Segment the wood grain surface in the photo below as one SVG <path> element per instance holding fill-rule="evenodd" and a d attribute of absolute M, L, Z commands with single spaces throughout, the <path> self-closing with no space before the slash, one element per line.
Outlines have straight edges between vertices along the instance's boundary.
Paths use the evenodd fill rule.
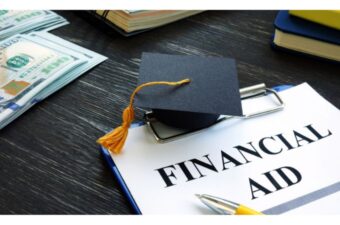
<path fill-rule="evenodd" d="M 121 112 L 128 102 L 129 95 L 136 86 L 141 55 L 143 51 L 160 53 L 231 57 L 236 59 L 240 83 L 241 87 L 264 82 L 269 86 L 281 84 L 299 84 L 306 81 L 334 105 L 340 108 L 340 66 L 338 65 L 280 52 L 273 51 L 270 46 L 274 29 L 273 24 L 276 15 L 275 11 L 209 11 L 136 36 L 127 38 L 115 33 L 108 33 L 71 11 L 58 12 L 69 20 L 71 24 L 51 32 L 61 37 L 107 56 L 109 59 L 53 95 L 35 106 L 15 121 L 0 131 L 0 214 L 129 214 L 133 212 L 121 189 L 106 165 L 98 149 L 96 139 L 121 122 Z M 136 118 L 141 119 L 141 111 Z"/>

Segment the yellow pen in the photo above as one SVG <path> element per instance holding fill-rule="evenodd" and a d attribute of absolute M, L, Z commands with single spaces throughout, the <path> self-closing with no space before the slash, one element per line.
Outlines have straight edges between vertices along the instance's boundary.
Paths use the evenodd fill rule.
<path fill-rule="evenodd" d="M 220 214 L 233 215 L 263 215 L 263 213 L 257 211 L 237 203 L 227 200 L 223 199 L 213 196 L 205 194 L 196 194 L 196 195 L 202 202 L 203 203 L 210 208 Z"/>

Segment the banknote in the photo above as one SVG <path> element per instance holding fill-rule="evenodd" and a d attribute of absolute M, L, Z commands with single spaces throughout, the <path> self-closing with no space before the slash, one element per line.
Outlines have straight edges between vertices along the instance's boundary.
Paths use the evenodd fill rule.
<path fill-rule="evenodd" d="M 59 78 L 68 72 L 74 69 L 82 64 L 86 63 L 86 59 L 76 54 L 72 55 L 64 53 L 56 49 L 46 47 L 21 35 L 18 35 L 0 42 L 0 121 L 5 118 L 14 110 L 13 106 L 17 106 L 17 108 L 25 104 L 42 90 Z"/>
<path fill-rule="evenodd" d="M 106 57 L 46 32 L 34 32 L 26 35 L 18 35 L 0 42 L 0 64 L 2 72 L 0 74 L 0 129 L 8 124 L 38 102 L 44 99 L 69 83 L 90 69 L 107 59 Z M 47 74 L 43 72 L 47 68 L 52 70 Z M 47 67 L 52 64 L 57 67 Z M 59 64 L 54 62 L 59 60 Z"/>
<path fill-rule="evenodd" d="M 15 10 L 0 10 L 0 39 L 4 39 L 15 34 L 24 33 L 32 31 L 43 30 L 49 31 L 50 30 L 68 24 L 67 20 L 52 11 L 46 10 L 25 10 L 21 11 Z"/>
<path fill-rule="evenodd" d="M 66 41 L 63 39 L 47 32 L 33 32 L 27 36 L 38 42 L 43 45 L 49 46 L 64 52 L 64 53 L 76 55 L 80 58 L 85 58 L 86 62 L 75 69 L 71 71 L 61 79 L 54 83 L 49 86 L 51 87 L 44 89 L 44 97 L 46 97 L 52 92 L 53 94 L 54 89 L 58 89 L 75 79 L 98 64 L 99 64 L 107 59 L 107 57 L 85 48 L 75 44 L 71 42 Z"/>
<path fill-rule="evenodd" d="M 48 16 L 48 11 L 35 10 L 33 11 L 27 11 L 7 10 L 1 10 L 0 15 L 0 31 L 16 26 L 30 22 L 36 20 L 41 20 Z"/>
<path fill-rule="evenodd" d="M 63 39 L 57 36 L 47 32 L 31 32 L 31 33 L 27 35 L 40 43 L 51 47 L 56 48 L 70 54 L 76 54 L 74 53 L 81 55 L 87 59 L 89 65 L 83 65 L 83 67 L 89 66 L 94 63 L 98 63 L 102 62 L 107 59 L 107 57 L 85 48 L 71 42 L 66 41 Z"/>

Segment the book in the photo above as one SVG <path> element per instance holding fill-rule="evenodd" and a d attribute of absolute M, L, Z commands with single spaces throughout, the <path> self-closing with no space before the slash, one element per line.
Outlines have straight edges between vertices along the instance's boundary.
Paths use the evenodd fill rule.
<path fill-rule="evenodd" d="M 96 10 L 95 13 L 98 16 L 105 22 L 125 36 L 129 36 L 129 34 L 135 34 L 157 27 L 191 16 L 203 12 L 196 10 Z"/>
<path fill-rule="evenodd" d="M 277 16 L 274 23 L 275 27 L 275 32 L 273 40 L 273 46 L 292 51 L 330 60 L 338 62 L 340 61 L 340 30 L 333 29 L 302 19 L 289 15 L 288 11 L 280 11 Z"/>
<path fill-rule="evenodd" d="M 340 154 L 336 146 L 340 145 L 340 111 L 317 93 L 312 87 L 305 83 L 282 91 L 280 95 L 287 106 L 282 111 L 255 118 L 245 120 L 234 118 L 214 126 L 204 131 L 175 141 L 161 144 L 156 142 L 145 125 L 130 129 L 129 136 L 123 153 L 118 155 L 111 154 L 103 148 L 104 155 L 136 212 L 144 214 L 209 214 L 213 212 L 201 205 L 195 194 L 204 193 L 222 197 L 237 202 L 241 202 L 250 207 L 267 214 L 291 214 L 340 213 L 338 205 L 340 194 L 340 177 L 338 172 L 340 168 L 338 161 Z M 272 103 L 268 96 L 244 100 L 242 104 L 245 113 L 268 107 Z"/>
<path fill-rule="evenodd" d="M 289 12 L 290 14 L 316 23 L 336 29 L 340 30 L 340 10 L 290 10 Z"/>

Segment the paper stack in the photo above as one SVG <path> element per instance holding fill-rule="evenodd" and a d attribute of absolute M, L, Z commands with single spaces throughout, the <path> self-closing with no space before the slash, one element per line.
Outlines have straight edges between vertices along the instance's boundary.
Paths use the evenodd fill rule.
<path fill-rule="evenodd" d="M 64 86 L 98 64 L 104 61 L 106 57 L 92 51 L 83 48 L 46 32 L 35 32 L 28 34 L 16 35 L 0 42 L 0 61 L 1 65 L 0 70 L 0 129 L 7 125 L 35 104 Z"/>
<path fill-rule="evenodd" d="M 120 33 L 125 36 L 129 36 L 157 27 L 191 16 L 203 12 L 198 10 L 97 10 L 94 14 L 99 17 L 103 20 L 111 27 Z"/>
<path fill-rule="evenodd" d="M 51 11 L 45 10 L 21 11 L 13 10 L 0 10 L 0 41 L 15 34 L 24 33 L 31 31 L 37 31 L 41 30 L 48 31 L 59 27 L 68 24 L 67 20 L 55 13 Z"/>

